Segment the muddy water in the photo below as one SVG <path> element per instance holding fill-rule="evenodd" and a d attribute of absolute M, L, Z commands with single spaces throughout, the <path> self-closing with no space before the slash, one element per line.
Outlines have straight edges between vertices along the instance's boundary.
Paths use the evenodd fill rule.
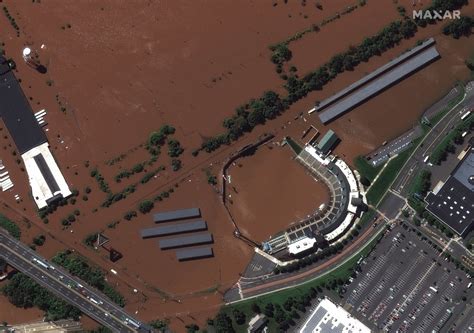
<path fill-rule="evenodd" d="M 129 1 L 118 7 L 111 1 L 100 5 L 92 1 L 70 2 L 64 5 L 51 1 L 41 3 L 4 1 L 18 21 L 23 34 L 17 39 L 4 16 L 0 18 L 1 38 L 6 44 L 6 51 L 18 61 L 18 75 L 34 110 L 47 108 L 48 135 L 53 151 L 70 186 L 82 191 L 87 185 L 93 189 L 87 202 L 79 199 L 76 205 L 61 207 L 45 226 L 39 220 L 25 179 L 8 147 L 8 138 L 0 144 L 7 147 L 2 156 L 16 183 L 14 191 L 2 194 L 1 199 L 62 241 L 65 247 L 72 247 L 106 269 L 115 268 L 121 272 L 116 282 L 129 301 L 128 311 L 137 312 L 140 319 L 172 318 L 172 326 L 179 331 L 184 329 L 182 323 L 196 320 L 202 324 L 216 311 L 221 301 L 220 292 L 237 280 L 251 253 L 249 248 L 233 238 L 231 226 L 215 192 L 207 183 L 202 167 L 219 165 L 229 153 L 250 142 L 264 132 L 273 131 L 279 139 L 286 135 L 298 137 L 310 122 L 323 132 L 332 127 L 343 140 L 336 151 L 350 162 L 353 156 L 369 151 L 384 141 L 404 131 L 413 124 L 425 108 L 450 88 L 455 78 L 463 79 L 469 75 L 462 61 L 471 51 L 465 38 L 457 41 L 439 35 L 441 25 L 421 29 L 417 36 L 351 72 L 342 74 L 322 91 L 313 93 L 293 106 L 280 118 L 260 127 L 231 147 L 225 147 L 214 154 L 192 158 L 188 152 L 198 145 L 203 136 L 214 135 L 222 131 L 221 122 L 237 106 L 267 89 L 279 89 L 282 83 L 269 60 L 268 44 L 280 41 L 346 7 L 351 1 L 322 1 L 323 11 L 317 10 L 312 2 L 303 7 L 297 0 L 285 5 L 280 0 L 275 8 L 270 1 L 209 1 L 203 2 L 175 1 L 149 2 L 140 7 Z M 123 220 L 116 229 L 108 229 L 106 224 L 122 218 L 124 211 L 135 209 L 141 199 L 152 197 L 184 177 L 192 181 L 179 187 L 158 209 L 178 208 L 199 204 L 216 239 L 215 258 L 182 265 L 173 260 L 173 254 L 159 252 L 154 241 L 141 241 L 138 236 L 139 229 L 150 225 L 149 216 L 141 216 L 128 224 Z M 436 36 L 442 59 L 331 124 L 322 126 L 315 115 L 294 121 L 294 115 L 311 108 L 315 101 L 331 95 L 411 47 L 415 41 L 432 35 Z M 102 162 L 143 142 L 151 131 L 161 126 L 165 121 L 177 127 L 177 137 L 187 149 L 183 157 L 184 171 L 175 174 L 167 171 L 112 208 L 95 210 L 105 198 L 84 166 L 85 161 L 98 166 L 115 189 L 122 188 L 113 183 L 113 177 L 120 168 L 129 168 L 146 157 L 142 151 L 132 154 L 119 165 L 109 168 Z M 358 26 L 371 8 L 385 9 L 380 3 L 370 1 L 366 8 L 359 9 L 322 29 L 318 35 L 309 34 L 295 44 L 295 65 L 302 70 L 316 67 L 344 48 L 344 34 L 334 33 L 330 26 Z M 110 245 L 125 253 L 125 257 L 115 265 L 108 262 L 106 252 L 89 250 L 81 244 L 84 236 L 103 229 L 114 238 Z M 44 76 L 33 72 L 17 59 L 25 43 L 38 49 L 49 70 Z M 368 33 L 375 31 L 395 13 L 393 1 L 386 1 L 386 12 L 360 29 L 350 29 L 351 42 L 359 42 Z M 282 224 L 309 213 L 313 202 L 296 203 L 288 196 L 296 209 L 282 210 Z M 59 221 L 77 208 L 81 210 L 79 221 L 70 229 L 63 231 Z M 164 302 L 158 292 L 147 289 L 148 284 L 183 298 L 182 303 Z M 242 181 L 254 177 L 253 162 L 242 169 Z M 289 159 L 282 161 L 281 174 L 299 166 Z M 148 300 L 144 302 L 133 295 L 130 285 L 144 291 Z M 250 199 L 259 214 L 266 215 L 258 201 L 261 195 Z M 301 177 L 295 177 L 295 183 L 307 186 L 305 172 L 298 168 Z M 324 40 L 324 50 L 317 50 L 313 38 Z M 16 192 L 25 199 L 19 205 L 12 201 Z M 50 257 L 58 248 L 45 249 L 38 250 Z M 315 184 L 310 194 L 326 195 Z M 170 164 L 165 151 L 158 163 Z M 278 175 L 271 173 L 270 179 L 278 180 Z M 60 112 L 60 106 L 66 106 L 66 113 Z M 187 279 L 187 272 L 192 272 L 193 279 Z M 294 189 L 287 183 L 288 194 Z M 269 232 L 258 228 L 254 232 Z M 466 11 L 474 9 L 471 3 Z"/>
<path fill-rule="evenodd" d="M 236 161 L 236 165 L 228 170 L 232 180 L 228 192 L 231 196 L 229 206 L 241 231 L 253 240 L 260 242 L 288 227 L 291 223 L 302 219 L 316 210 L 320 205 L 328 200 L 328 191 L 324 184 L 314 179 L 297 161 L 293 160 L 294 154 L 288 147 L 280 147 L 270 144 L 263 146 L 252 156 L 243 158 Z"/>

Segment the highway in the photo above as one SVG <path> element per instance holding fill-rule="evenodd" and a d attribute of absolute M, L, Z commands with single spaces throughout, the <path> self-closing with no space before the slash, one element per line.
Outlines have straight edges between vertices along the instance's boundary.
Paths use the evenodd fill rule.
<path fill-rule="evenodd" d="M 409 159 L 399 173 L 399 175 L 392 184 L 391 190 L 399 194 L 404 197 L 406 197 L 408 193 L 408 187 L 415 175 L 425 166 L 424 159 L 432 153 L 436 147 L 444 138 L 448 132 L 461 123 L 461 116 L 474 108 L 474 82 L 470 82 L 466 87 L 466 91 L 463 100 L 450 110 L 431 130 L 425 137 L 422 142 L 415 150 Z"/>
<path fill-rule="evenodd" d="M 154 331 L 147 325 L 142 323 L 128 314 L 120 307 L 111 301 L 103 294 L 89 286 L 84 282 L 66 272 L 61 268 L 55 266 L 50 263 L 28 247 L 11 236 L 4 230 L 0 228 L 0 256 L 11 265 L 28 276 L 41 285 L 67 302 L 71 304 L 99 323 L 115 332 L 137 332 L 141 333 Z"/>

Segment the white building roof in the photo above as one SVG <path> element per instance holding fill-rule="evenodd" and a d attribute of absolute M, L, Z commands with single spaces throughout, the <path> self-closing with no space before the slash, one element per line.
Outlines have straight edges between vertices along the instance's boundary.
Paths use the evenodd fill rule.
<path fill-rule="evenodd" d="M 46 142 L 25 152 L 22 156 L 29 179 L 33 197 L 39 209 L 41 209 L 47 206 L 47 201 L 60 193 L 64 197 L 70 196 L 71 192 L 56 162 L 49 149 L 48 143 Z M 42 156 L 41 160 L 44 159 L 45 167 L 48 174 L 44 174 L 41 169 L 43 166 L 38 165 L 38 161 L 37 160 L 40 155 Z"/>
<path fill-rule="evenodd" d="M 305 251 L 313 247 L 316 242 L 316 239 L 307 237 L 305 237 L 301 239 L 288 245 L 288 250 L 290 254 L 297 254 Z"/>
<path fill-rule="evenodd" d="M 312 313 L 299 331 L 299 333 L 370 333 L 371 331 L 369 328 L 352 316 L 345 310 L 341 307 L 335 304 L 328 299 L 323 299 Z"/>

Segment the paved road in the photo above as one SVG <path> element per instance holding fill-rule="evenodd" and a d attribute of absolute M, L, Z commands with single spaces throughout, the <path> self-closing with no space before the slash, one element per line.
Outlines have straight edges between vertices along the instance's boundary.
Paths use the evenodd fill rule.
<path fill-rule="evenodd" d="M 64 300 L 78 308 L 85 314 L 115 332 L 152 332 L 152 329 L 129 315 L 121 308 L 109 300 L 106 296 L 86 285 L 86 283 L 70 275 L 60 268 L 53 265 L 33 251 L 29 247 L 12 237 L 4 230 L 0 228 L 0 256 L 11 265 L 31 278 Z"/>
<path fill-rule="evenodd" d="M 461 122 L 461 116 L 474 106 L 474 81 L 466 86 L 466 94 L 463 100 L 435 125 L 424 139 L 422 144 L 417 147 L 405 165 L 403 166 L 388 192 L 388 196 L 384 196 L 383 200 L 386 200 L 386 213 L 388 219 L 398 215 L 399 211 L 405 204 L 405 200 L 403 200 L 407 193 L 407 186 L 423 165 L 425 156 L 429 156 L 435 148 L 452 128 Z M 242 279 L 230 290 L 226 294 L 224 298 L 227 303 L 237 302 L 241 300 L 255 297 L 280 290 L 296 286 L 313 279 L 336 267 L 332 264 L 340 263 L 344 258 L 348 250 L 352 253 L 358 251 L 351 246 L 344 250 L 341 254 L 324 263 L 318 267 L 309 269 L 293 275 L 288 275 L 272 276 L 266 279 L 256 279 L 252 281 Z M 371 228 L 364 234 L 360 236 L 354 245 L 373 235 L 375 229 L 378 229 L 386 223 L 379 223 L 378 228 Z"/>
<path fill-rule="evenodd" d="M 461 116 L 466 112 L 474 108 L 474 84 L 472 81 L 466 88 L 466 95 L 463 101 L 454 108 L 443 118 L 438 122 L 426 136 L 421 144 L 417 147 L 408 161 L 400 171 L 398 176 L 393 183 L 391 187 L 391 190 L 405 197 L 408 195 L 409 185 L 418 172 L 424 167 L 428 167 L 428 165 L 424 163 L 424 159 L 431 154 L 439 143 L 443 140 L 447 133 L 460 123 L 461 123 Z"/>
<path fill-rule="evenodd" d="M 356 241 L 345 248 L 340 254 L 317 266 L 311 266 L 294 273 L 265 276 L 264 278 L 246 279 L 240 279 L 239 282 L 224 295 L 224 299 L 227 304 L 237 302 L 246 299 L 254 298 L 266 294 L 298 286 L 321 276 L 336 269 L 346 261 L 353 257 L 362 248 L 375 237 L 379 237 L 380 233 L 384 230 L 386 224 L 380 221 L 375 229 L 371 226 L 362 234 L 358 237 Z"/>

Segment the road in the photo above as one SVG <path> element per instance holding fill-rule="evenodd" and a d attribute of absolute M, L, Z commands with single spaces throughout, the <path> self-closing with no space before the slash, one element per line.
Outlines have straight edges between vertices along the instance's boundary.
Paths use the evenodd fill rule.
<path fill-rule="evenodd" d="M 8 234 L 7 232 L 0 228 L 0 256 L 11 265 L 31 278 L 35 281 L 67 302 L 71 304 L 99 323 L 115 332 L 154 332 L 151 328 L 132 317 L 128 314 L 120 307 L 108 299 L 105 295 L 90 287 L 86 283 L 67 273 L 62 269 L 53 265 L 34 251 Z"/>
<path fill-rule="evenodd" d="M 424 138 L 422 142 L 414 151 L 403 167 L 402 167 L 390 188 L 382 199 L 382 206 L 387 207 L 386 211 L 380 207 L 380 212 L 386 216 L 385 221 L 397 218 L 406 203 L 405 199 L 408 191 L 408 186 L 423 164 L 425 157 L 430 155 L 438 144 L 440 143 L 448 132 L 462 121 L 460 117 L 474 106 L 474 82 L 470 82 L 466 87 L 466 92 L 464 98 L 447 113 L 428 133 Z M 347 260 L 347 257 L 362 248 L 364 244 L 359 244 L 364 240 L 374 235 L 385 223 L 379 223 L 378 227 L 369 229 L 357 239 L 355 243 L 350 246 L 337 256 L 319 266 L 293 274 L 266 277 L 249 281 L 242 279 L 232 288 L 228 291 L 224 297 L 227 304 L 233 303 L 297 286 L 321 276 L 339 266 L 342 260 Z"/>
<path fill-rule="evenodd" d="M 359 251 L 382 233 L 385 229 L 386 223 L 379 222 L 376 228 L 370 227 L 362 234 L 358 237 L 356 241 L 345 248 L 342 252 L 317 266 L 311 266 L 307 269 L 303 269 L 295 273 L 282 274 L 266 276 L 260 279 L 255 279 L 251 280 L 240 279 L 238 283 L 224 295 L 224 301 L 228 304 L 250 299 L 290 288 L 293 288 L 318 278 L 335 270 L 359 253 Z"/>
<path fill-rule="evenodd" d="M 464 99 L 449 111 L 428 133 L 420 145 L 415 150 L 409 159 L 401 169 L 398 176 L 393 183 L 391 187 L 392 191 L 399 194 L 404 197 L 408 196 L 409 185 L 420 169 L 424 166 L 429 166 L 424 163 L 424 159 L 432 153 L 436 147 L 444 138 L 448 132 L 461 123 L 461 116 L 466 112 L 474 107 L 474 83 L 472 82 L 466 86 L 466 93 Z"/>

